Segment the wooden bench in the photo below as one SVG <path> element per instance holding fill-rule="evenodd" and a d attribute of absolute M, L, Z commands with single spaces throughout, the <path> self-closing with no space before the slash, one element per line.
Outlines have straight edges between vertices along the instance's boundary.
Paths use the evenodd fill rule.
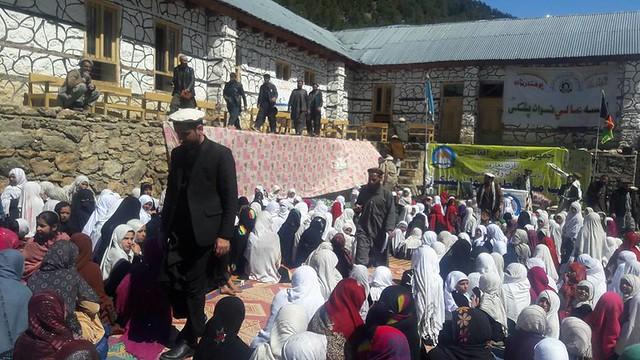
<path fill-rule="evenodd" d="M 144 92 L 142 99 L 142 107 L 145 111 L 144 115 L 151 114 L 157 118 L 160 114 L 168 112 L 172 97 L 171 93 L 165 92 Z M 152 107 L 150 109 L 146 106 L 151 103 Z M 163 109 L 163 104 L 166 105 Z"/>
<path fill-rule="evenodd" d="M 278 134 L 290 134 L 293 127 L 291 116 L 290 112 L 279 111 L 276 115 L 276 129 Z M 268 117 L 267 120 L 265 123 L 268 123 Z"/>
<path fill-rule="evenodd" d="M 415 141 L 416 142 L 423 142 L 426 138 L 429 143 L 435 142 L 434 137 L 434 126 L 425 124 L 409 124 L 407 131 L 408 137 L 409 142 Z"/>
<path fill-rule="evenodd" d="M 227 115 L 226 111 L 223 111 L 221 105 L 216 102 L 201 100 L 196 100 L 197 108 L 206 113 L 205 114 L 205 121 L 209 121 L 219 126 L 225 126 L 226 124 Z"/>
<path fill-rule="evenodd" d="M 345 129 L 344 138 L 347 139 L 359 140 L 360 138 L 360 132 L 361 126 L 359 125 L 351 124 L 347 124 Z"/>
<path fill-rule="evenodd" d="M 40 104 L 34 104 L 34 101 L 41 102 L 46 109 L 51 106 L 51 101 L 57 102 L 58 90 L 64 83 L 64 78 L 49 75 L 34 73 L 30 73 L 29 76 L 28 92 L 27 97 L 27 102 L 29 106 L 37 106 Z M 34 91 L 34 84 L 36 89 L 42 87 L 42 93 Z"/>
<path fill-rule="evenodd" d="M 389 123 L 374 123 L 372 122 L 364 124 L 361 128 L 361 137 L 366 140 L 373 138 L 378 141 L 386 143 L 387 141 Z"/>
<path fill-rule="evenodd" d="M 126 118 L 130 118 L 130 113 L 133 112 L 140 113 L 143 120 L 145 117 L 145 112 L 142 107 L 132 104 L 132 91 L 128 88 L 123 88 L 110 83 L 99 81 L 93 81 L 97 89 L 103 96 L 102 101 L 95 104 L 95 109 L 102 108 L 102 114 L 108 114 L 109 110 L 123 111 L 126 115 Z M 125 103 L 119 102 L 113 102 L 113 97 L 120 99 L 124 98 Z"/>
<path fill-rule="evenodd" d="M 335 138 L 339 138 L 341 139 L 345 137 L 347 132 L 348 120 L 344 119 L 337 119 L 333 120 L 325 119 L 321 119 L 321 136 L 326 137 Z"/>

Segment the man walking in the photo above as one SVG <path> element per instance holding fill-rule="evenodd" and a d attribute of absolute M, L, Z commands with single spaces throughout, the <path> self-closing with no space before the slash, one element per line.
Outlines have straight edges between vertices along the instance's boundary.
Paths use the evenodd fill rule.
<path fill-rule="evenodd" d="M 271 133 L 276 133 L 276 116 L 275 106 L 278 95 L 276 87 L 270 81 L 270 75 L 265 73 L 263 77 L 264 81 L 260 88 L 257 103 L 259 109 L 256 117 L 256 121 L 253 130 L 261 131 L 260 130 L 267 116 L 269 120 L 269 128 Z"/>
<path fill-rule="evenodd" d="M 356 239 L 356 263 L 367 266 L 388 266 L 388 237 L 393 231 L 395 227 L 395 203 L 391 192 L 383 188 L 381 183 L 383 174 L 379 168 L 372 168 L 368 170 L 369 179 L 367 185 L 363 187 L 357 199 L 354 211 L 359 215 L 358 224 L 355 237 Z"/>
<path fill-rule="evenodd" d="M 187 65 L 189 60 L 185 54 L 179 54 L 178 58 L 180 64 L 174 68 L 173 79 L 173 86 L 172 99 L 170 105 L 170 114 L 182 108 L 196 108 L 195 93 L 195 77 L 193 69 Z"/>
<path fill-rule="evenodd" d="M 203 112 L 193 109 L 181 109 L 174 113 L 170 117 L 181 144 L 172 151 L 164 206 L 162 215 L 163 229 L 168 238 L 165 267 L 161 279 L 168 284 L 174 317 L 187 319 L 186 324 L 180 333 L 175 347 L 161 356 L 163 360 L 183 359 L 193 355 L 199 337 L 204 334 L 206 318 L 204 312 L 206 290 L 209 280 L 217 276 L 211 273 L 212 268 L 223 268 L 222 263 L 231 246 L 230 242 L 233 237 L 234 222 L 237 210 L 237 184 L 234 157 L 229 149 L 206 138 L 203 131 Z"/>
<path fill-rule="evenodd" d="M 321 111 L 323 104 L 323 96 L 318 84 L 319 83 L 313 83 L 313 90 L 309 94 L 309 115 L 307 118 L 307 131 L 309 136 L 320 136 L 320 127 Z"/>
<path fill-rule="evenodd" d="M 490 216 L 492 220 L 498 220 L 501 216 L 501 206 L 503 202 L 501 189 L 499 185 L 495 183 L 495 175 L 491 173 L 484 173 L 484 182 L 478 190 L 476 199 L 478 206 L 481 211 L 486 211 Z"/>
<path fill-rule="evenodd" d="M 302 127 L 305 122 L 309 108 L 308 103 L 308 95 L 305 89 L 303 89 L 303 80 L 297 80 L 297 88 L 292 91 L 289 100 L 288 105 L 288 109 L 297 135 L 302 135 Z"/>
<path fill-rule="evenodd" d="M 247 100 L 241 83 L 237 81 L 237 75 L 234 73 L 230 73 L 230 81 L 225 84 L 223 91 L 223 96 L 226 102 L 229 117 L 227 125 L 228 126 L 234 125 L 236 129 L 241 130 L 239 117 L 241 112 L 241 99 L 243 103 L 245 112 L 247 109 Z"/>

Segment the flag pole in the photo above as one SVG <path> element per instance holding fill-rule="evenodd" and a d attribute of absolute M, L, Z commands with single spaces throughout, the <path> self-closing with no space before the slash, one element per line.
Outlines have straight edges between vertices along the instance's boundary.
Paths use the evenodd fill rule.
<path fill-rule="evenodd" d="M 433 117 L 434 109 L 431 108 L 433 104 L 432 100 L 432 92 L 430 78 L 427 78 L 424 91 L 425 95 L 426 110 L 425 127 L 425 159 L 423 165 L 423 194 L 426 194 L 428 188 L 427 184 L 429 177 L 429 168 L 428 164 L 429 158 L 429 129 L 428 127 L 430 123 L 433 123 Z"/>
<path fill-rule="evenodd" d="M 600 138 L 601 122 L 599 119 L 598 124 L 598 126 L 596 136 L 595 152 L 594 157 L 594 162 L 592 171 L 590 179 L 591 182 L 595 179 L 597 171 L 598 163 L 598 155 Z M 604 89 L 602 89 L 601 88 L 602 102 L 604 102 L 606 97 Z M 601 110 L 602 113 L 602 108 Z M 602 107 L 602 103 L 601 106 Z"/>

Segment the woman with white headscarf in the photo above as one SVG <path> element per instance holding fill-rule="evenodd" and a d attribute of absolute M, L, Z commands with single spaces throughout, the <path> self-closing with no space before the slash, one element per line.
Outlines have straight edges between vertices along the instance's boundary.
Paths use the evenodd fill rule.
<path fill-rule="evenodd" d="M 406 239 L 405 234 L 408 226 L 408 222 L 402 221 L 398 223 L 391 236 L 391 244 L 392 254 L 395 255 L 398 250 L 400 245 L 403 244 Z"/>
<path fill-rule="evenodd" d="M 631 345 L 640 343 L 640 276 L 632 275 L 627 275 L 623 276 L 620 286 L 622 291 L 622 296 L 624 303 L 624 308 L 622 320 L 622 328 L 616 347 L 616 352 L 619 356 L 624 352 L 625 348 Z"/>
<path fill-rule="evenodd" d="M 605 293 L 607 288 L 605 272 L 601 263 L 593 258 L 587 254 L 581 254 L 577 259 L 577 261 L 586 267 L 587 279 L 593 284 L 594 288 L 593 303 L 597 304 L 601 296 Z"/>
<path fill-rule="evenodd" d="M 425 339 L 430 338 L 434 344 L 437 344 L 439 333 L 445 320 L 445 316 L 443 286 L 443 282 L 441 277 L 437 255 L 431 247 L 425 246 L 421 246 L 414 253 L 412 259 L 412 268 L 414 272 L 412 280 L 412 291 L 416 306 L 416 312 L 418 320 L 418 331 L 421 338 Z"/>
<path fill-rule="evenodd" d="M 369 275 L 367 267 L 363 265 L 357 264 L 352 267 L 349 277 L 357 281 L 365 290 L 365 295 L 368 299 L 370 292 Z M 369 301 L 364 301 L 360 310 L 360 315 L 364 322 L 365 321 L 369 310 Z"/>
<path fill-rule="evenodd" d="M 478 225 L 474 236 L 473 239 L 473 247 L 480 247 L 484 245 L 485 240 L 487 232 L 487 228 L 483 225 Z"/>
<path fill-rule="evenodd" d="M 283 289 L 278 292 L 272 301 L 269 317 L 264 328 L 260 330 L 251 343 L 251 347 L 255 348 L 261 344 L 269 341 L 271 332 L 278 314 L 282 307 L 288 304 L 297 304 L 302 306 L 305 310 L 308 319 L 310 319 L 325 302 L 321 292 L 317 274 L 313 268 L 304 265 L 297 268 L 293 274 L 291 281 L 291 288 Z"/>
<path fill-rule="evenodd" d="M 562 232 L 565 221 L 566 216 L 566 212 L 563 211 L 553 216 L 555 217 L 549 221 L 551 237 L 556 245 L 556 253 L 561 255 Z"/>
<path fill-rule="evenodd" d="M 102 259 L 100 266 L 102 273 L 103 280 L 107 279 L 113 269 L 119 261 L 124 260 L 130 263 L 133 261 L 134 254 L 132 250 L 135 236 L 135 232 L 133 228 L 125 224 L 117 226 L 114 230 L 111 237 L 109 246 L 106 255 Z"/>
<path fill-rule="evenodd" d="M 564 343 L 569 354 L 574 359 L 592 359 L 592 342 L 591 344 L 592 334 L 591 327 L 584 321 L 576 317 L 567 317 L 562 321 L 560 329 L 560 340 Z"/>
<path fill-rule="evenodd" d="M 52 183 L 48 181 L 41 181 L 40 183 L 41 191 L 40 195 L 44 202 L 43 211 L 55 211 L 55 206 L 61 201 L 68 201 L 67 196 L 62 189 Z"/>
<path fill-rule="evenodd" d="M 490 240 L 492 245 L 493 245 L 494 247 L 497 242 L 501 242 L 505 244 L 509 241 L 500 228 L 497 224 L 489 224 L 486 228 L 487 232 L 486 236 L 487 234 L 486 240 Z"/>
<path fill-rule="evenodd" d="M 373 303 L 377 302 L 381 295 L 382 291 L 388 287 L 393 285 L 392 272 L 388 267 L 384 266 L 378 266 L 374 271 L 370 285 L 369 295 L 371 300 Z"/>
<path fill-rule="evenodd" d="M 434 231 L 427 230 L 423 235 L 423 237 L 422 241 L 423 245 L 428 245 L 430 246 L 437 242 L 438 242 L 437 235 Z"/>
<path fill-rule="evenodd" d="M 246 272 L 250 279 L 266 283 L 278 283 L 280 280 L 280 275 L 278 271 L 280 267 L 281 257 L 280 243 L 278 235 L 273 231 L 272 224 L 272 216 L 267 212 L 262 212 L 257 215 L 255 225 L 253 230 L 249 236 L 246 250 L 244 255 L 247 261 L 247 268 Z"/>
<path fill-rule="evenodd" d="M 537 231 L 542 233 L 545 237 L 547 237 L 551 236 L 551 232 L 550 227 L 548 213 L 543 210 L 539 209 L 535 212 L 537 219 Z"/>
<path fill-rule="evenodd" d="M 500 277 L 494 273 L 486 273 L 481 275 L 479 282 L 479 287 L 481 291 L 480 306 L 478 307 L 486 313 L 497 322 L 502 325 L 505 336 L 508 328 L 506 311 L 501 299 L 500 292 L 502 283 Z"/>
<path fill-rule="evenodd" d="M 22 194 L 20 198 L 21 217 L 27 221 L 30 230 L 26 237 L 33 237 L 36 232 L 36 217 L 43 211 L 44 203 L 40 195 L 41 190 L 40 186 L 37 182 L 27 181 L 22 188 Z"/>
<path fill-rule="evenodd" d="M 273 327 L 271 331 L 269 341 L 258 345 L 249 360 L 274 360 L 282 358 L 282 351 L 284 343 L 293 335 L 304 332 L 306 330 L 309 320 L 304 308 L 300 305 L 294 304 L 288 304 L 282 307 L 275 318 Z"/>
<path fill-rule="evenodd" d="M 470 236 L 474 236 L 475 234 L 476 229 L 478 225 L 478 221 L 475 215 L 472 207 L 466 207 L 465 209 L 465 213 L 462 222 L 462 231 L 466 233 Z"/>
<path fill-rule="evenodd" d="M 140 220 L 145 224 L 151 220 L 151 215 L 156 209 L 156 205 L 154 200 L 151 196 L 144 194 L 139 197 L 138 199 L 141 205 L 140 214 Z"/>
<path fill-rule="evenodd" d="M 350 223 L 353 223 L 353 219 L 355 215 L 355 213 L 353 209 L 345 209 L 341 216 L 337 218 L 335 222 L 334 227 L 338 232 L 342 232 L 344 228 L 344 226 Z"/>
<path fill-rule="evenodd" d="M 579 234 L 575 244 L 574 256 L 577 256 L 581 254 L 587 254 L 598 261 L 602 261 L 605 251 L 604 251 L 606 240 L 606 234 L 602 226 L 600 217 L 596 212 L 591 212 L 585 217 L 583 226 Z"/>
<path fill-rule="evenodd" d="M 104 189 L 101 193 L 96 202 L 95 209 L 89 218 L 82 231 L 85 234 L 91 237 L 92 241 L 92 245 L 94 248 L 101 235 L 101 229 L 105 222 L 108 220 L 118 207 L 119 203 L 121 200 L 119 195 L 108 189 Z"/>
<path fill-rule="evenodd" d="M 486 253 L 479 253 L 475 260 L 475 268 L 476 272 L 483 274 L 488 273 L 493 273 L 499 276 L 499 274 L 494 258 L 490 254 Z"/>
<path fill-rule="evenodd" d="M 559 317 L 558 312 L 560 308 L 560 300 L 556 292 L 549 290 L 543 290 L 538 297 L 536 303 L 544 309 L 546 313 L 546 329 L 545 336 L 552 337 L 550 338 L 558 339 L 560 330 Z"/>
<path fill-rule="evenodd" d="M 453 319 L 451 313 L 461 307 L 469 307 L 469 299 L 466 291 L 463 292 L 460 284 L 466 281 L 467 287 L 469 282 L 467 275 L 460 271 L 451 271 L 447 276 L 445 283 L 444 299 L 445 305 L 445 319 L 449 320 Z"/>
<path fill-rule="evenodd" d="M 310 331 L 306 331 L 292 336 L 284 343 L 282 350 L 282 360 L 310 360 L 325 359 L 327 355 L 327 337 Z"/>
<path fill-rule="evenodd" d="M 534 348 L 534 360 L 569 360 L 568 352 L 566 346 L 560 341 L 555 338 L 545 338 L 536 344 Z"/>
<path fill-rule="evenodd" d="M 87 189 L 91 190 L 90 187 L 90 181 L 88 177 L 83 175 L 78 175 L 74 180 L 72 184 L 68 186 L 67 191 L 68 200 L 69 199 L 73 199 L 73 195 L 78 191 L 81 189 Z"/>
<path fill-rule="evenodd" d="M 620 281 L 625 274 L 627 274 L 626 268 L 632 263 L 637 261 L 636 255 L 632 252 L 627 250 L 623 250 L 618 254 L 617 259 L 617 265 L 615 269 L 614 274 L 610 282 L 607 287 L 607 291 L 613 291 L 617 293 L 622 296 L 619 286 L 620 285 Z"/>
<path fill-rule="evenodd" d="M 558 281 L 559 277 L 558 273 L 556 269 L 550 253 L 549 249 L 546 245 L 542 244 L 538 244 L 535 249 L 534 253 L 534 257 L 541 259 L 543 261 L 544 265 L 545 272 L 549 275 L 554 282 Z"/>
<path fill-rule="evenodd" d="M 580 203 L 576 201 L 571 204 L 565 223 L 562 229 L 561 259 L 561 263 L 566 263 L 571 255 L 573 254 L 575 243 L 583 226 L 583 222 L 582 209 Z"/>
<path fill-rule="evenodd" d="M 512 263 L 507 266 L 504 274 L 504 278 L 502 286 L 502 297 L 505 308 L 509 330 L 513 330 L 514 327 L 520 313 L 523 309 L 530 305 L 531 300 L 530 289 L 530 284 L 527 275 L 527 269 L 523 264 L 517 263 Z"/>
<path fill-rule="evenodd" d="M 19 216 L 20 210 L 20 201 L 22 193 L 23 186 L 27 181 L 26 175 L 23 169 L 19 168 L 14 168 L 9 171 L 8 177 L 9 179 L 9 185 L 6 186 L 0 197 L 2 208 L 5 214 L 10 214 L 11 206 L 12 201 L 13 201 L 18 212 L 16 215 Z"/>
<path fill-rule="evenodd" d="M 317 272 L 321 290 L 324 300 L 328 299 L 336 285 L 342 280 L 342 276 L 336 268 L 338 262 L 338 258 L 331 248 L 320 249 L 310 256 L 309 265 Z"/>
<path fill-rule="evenodd" d="M 411 234 L 406 238 L 404 242 L 399 245 L 396 252 L 397 256 L 406 259 L 410 259 L 412 254 L 416 249 L 422 245 L 422 230 L 417 227 L 411 230 Z"/>

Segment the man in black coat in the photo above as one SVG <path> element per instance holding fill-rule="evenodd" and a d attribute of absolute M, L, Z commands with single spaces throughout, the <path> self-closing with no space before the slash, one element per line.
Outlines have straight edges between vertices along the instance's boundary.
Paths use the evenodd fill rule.
<path fill-rule="evenodd" d="M 240 130 L 241 129 L 239 117 L 241 112 L 241 99 L 244 104 L 244 109 L 246 112 L 247 106 L 247 102 L 244 90 L 241 83 L 237 81 L 237 75 L 234 73 L 230 73 L 230 81 L 225 84 L 223 91 L 223 96 L 226 102 L 229 116 L 227 127 L 228 126 L 234 125 L 236 129 Z"/>
<path fill-rule="evenodd" d="M 306 91 L 303 87 L 303 80 L 297 80 L 297 88 L 292 91 L 289 100 L 288 105 L 288 109 L 297 135 L 302 135 L 302 127 L 305 122 L 306 117 L 309 110 L 308 101 L 308 95 Z"/>
<path fill-rule="evenodd" d="M 160 278 L 168 284 L 174 317 L 188 319 L 178 338 L 177 346 L 162 355 L 162 360 L 181 359 L 192 356 L 197 343 L 197 339 L 204 334 L 206 317 L 204 313 L 205 295 L 209 282 L 214 275 L 210 270 L 224 271 L 224 262 L 230 249 L 233 236 L 234 222 L 237 211 L 237 183 L 234 159 L 231 150 L 206 138 L 203 131 L 202 117 L 204 113 L 194 109 L 182 109 L 171 115 L 178 138 L 182 144 L 172 151 L 165 200 L 162 215 L 163 228 L 169 239 L 166 251 L 165 270 Z"/>
<path fill-rule="evenodd" d="M 195 77 L 193 69 L 187 65 L 189 60 L 185 54 L 179 54 L 178 59 L 180 64 L 174 68 L 172 84 L 173 82 L 172 100 L 171 100 L 169 113 L 172 113 L 176 111 L 180 108 L 196 108 L 195 93 Z"/>
<path fill-rule="evenodd" d="M 309 115 L 307 118 L 307 131 L 309 136 L 320 136 L 321 111 L 323 104 L 323 96 L 318 84 L 319 83 L 313 83 L 313 90 L 309 94 Z"/>
<path fill-rule="evenodd" d="M 258 113 L 256 117 L 255 125 L 253 130 L 259 131 L 263 124 L 267 116 L 269 120 L 270 133 L 276 133 L 276 116 L 275 106 L 278 95 L 275 85 L 270 82 L 270 74 L 263 74 L 264 83 L 260 87 L 257 101 L 258 109 Z"/>

